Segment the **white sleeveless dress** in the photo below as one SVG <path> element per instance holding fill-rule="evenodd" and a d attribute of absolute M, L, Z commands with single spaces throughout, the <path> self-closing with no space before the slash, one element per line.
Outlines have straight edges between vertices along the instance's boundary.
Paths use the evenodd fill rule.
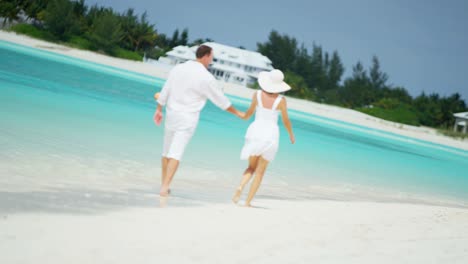
<path fill-rule="evenodd" d="M 274 159 L 278 149 L 279 143 L 279 136 L 278 117 L 280 112 L 277 108 L 282 98 L 281 94 L 276 98 L 273 104 L 272 109 L 264 108 L 262 103 L 261 96 L 262 91 L 257 91 L 257 100 L 258 104 L 256 110 L 254 122 L 248 127 L 245 137 L 245 143 L 241 152 L 241 160 L 247 160 L 251 156 L 262 156 L 265 160 L 271 161 Z"/>

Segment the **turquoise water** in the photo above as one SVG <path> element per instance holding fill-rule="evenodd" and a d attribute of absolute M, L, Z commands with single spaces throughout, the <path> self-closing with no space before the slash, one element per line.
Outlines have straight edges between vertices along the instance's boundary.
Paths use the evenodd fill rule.
<path fill-rule="evenodd" d="M 45 177 L 34 174 L 34 170 L 19 170 L 38 157 L 54 164 L 50 169 L 51 175 L 58 170 L 67 173 L 66 162 L 60 163 L 67 157 L 82 157 L 89 160 L 105 158 L 112 161 L 113 168 L 120 166 L 121 161 L 132 162 L 152 169 L 144 175 L 157 178 L 163 131 L 152 123 L 154 108 L 153 94 L 160 90 L 163 80 L 51 53 L 0 41 L 0 158 L 3 162 L 0 168 L 3 180 L 10 179 L 23 180 L 29 177 Z M 282 127 L 280 149 L 276 159 L 268 169 L 263 185 L 289 189 L 299 188 L 304 192 L 313 192 L 313 188 L 333 188 L 347 191 L 364 189 L 368 192 L 385 190 L 394 195 L 408 194 L 415 198 L 430 196 L 468 201 L 468 151 L 439 145 L 350 124 L 296 111 L 290 111 L 297 142 L 294 146 L 289 143 L 286 131 Z M 181 170 L 175 181 L 203 179 L 217 186 L 234 188 L 238 182 L 245 165 L 239 158 L 244 134 L 249 122 L 241 121 L 209 104 L 203 111 L 198 129 L 184 156 Z M 245 109 L 249 101 L 236 97 L 229 97 L 238 108 Z M 48 173 L 47 169 L 41 168 L 41 174 Z M 86 171 L 87 164 L 81 167 Z"/>

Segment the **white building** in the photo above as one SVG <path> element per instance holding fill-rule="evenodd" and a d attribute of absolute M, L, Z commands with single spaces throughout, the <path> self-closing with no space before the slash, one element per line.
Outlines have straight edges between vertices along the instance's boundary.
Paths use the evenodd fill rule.
<path fill-rule="evenodd" d="M 455 113 L 454 115 L 456 119 L 455 122 L 454 127 L 454 131 L 457 132 L 461 130 L 463 133 L 467 133 L 468 121 L 468 112 L 462 112 L 460 113 Z M 462 129 L 459 129 L 460 128 Z"/>
<path fill-rule="evenodd" d="M 228 46 L 213 42 L 208 42 L 203 44 L 209 46 L 213 49 L 214 56 L 213 61 L 208 70 L 218 79 L 226 82 L 239 84 L 243 85 L 252 84 L 257 81 L 258 73 L 262 71 L 269 71 L 273 69 L 271 61 L 260 53 L 237 48 Z M 196 59 L 195 53 L 198 47 L 198 46 L 189 47 L 187 46 L 178 46 L 166 53 L 166 57 L 161 57 L 157 62 L 173 65 L 187 61 Z"/>

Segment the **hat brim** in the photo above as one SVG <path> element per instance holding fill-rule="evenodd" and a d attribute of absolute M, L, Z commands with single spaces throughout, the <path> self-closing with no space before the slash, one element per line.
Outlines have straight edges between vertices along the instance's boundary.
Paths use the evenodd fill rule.
<path fill-rule="evenodd" d="M 277 82 L 273 82 L 269 76 L 269 72 L 263 71 L 259 73 L 258 78 L 258 82 L 261 88 L 265 91 L 271 93 L 279 93 L 287 91 L 291 89 L 291 88 L 288 84 L 283 81 L 279 83 Z"/>

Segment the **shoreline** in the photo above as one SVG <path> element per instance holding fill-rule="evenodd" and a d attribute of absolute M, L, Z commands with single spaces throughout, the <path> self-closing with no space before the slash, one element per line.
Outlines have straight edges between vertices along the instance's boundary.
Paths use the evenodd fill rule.
<path fill-rule="evenodd" d="M 295 110 L 327 118 L 396 134 L 412 138 L 468 151 L 468 139 L 463 140 L 453 138 L 439 134 L 436 129 L 425 127 L 417 127 L 385 120 L 375 117 L 353 110 L 336 106 L 323 104 L 296 98 L 287 97 L 289 108 Z M 163 67 L 151 64 L 112 57 L 94 52 L 77 49 L 40 40 L 10 32 L 0 30 L 0 40 L 51 52 L 121 69 L 162 79 L 166 78 L 171 68 Z M 219 82 L 226 94 L 248 99 L 250 99 L 254 91 L 253 89 L 234 84 Z"/>

